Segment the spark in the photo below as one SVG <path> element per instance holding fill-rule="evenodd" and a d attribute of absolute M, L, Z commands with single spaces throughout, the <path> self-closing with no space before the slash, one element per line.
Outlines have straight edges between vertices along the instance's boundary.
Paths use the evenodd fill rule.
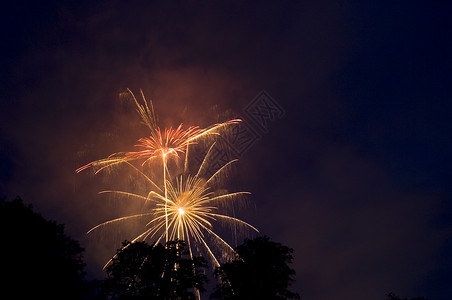
<path fill-rule="evenodd" d="M 219 130 L 227 125 L 239 123 L 241 119 L 235 119 L 220 123 L 215 124 L 203 129 L 197 126 L 190 126 L 184 130 L 182 123 L 175 130 L 171 127 L 163 130 L 157 125 L 157 120 L 155 116 L 152 101 L 147 102 L 143 92 L 140 91 L 144 104 L 140 104 L 132 91 L 129 88 L 128 91 L 134 101 L 143 124 L 147 126 L 150 130 L 149 136 L 138 139 L 138 144 L 134 145 L 140 150 L 112 154 L 106 158 L 89 163 L 77 169 L 77 173 L 92 167 L 96 169 L 96 174 L 106 168 L 136 160 L 143 160 L 142 166 L 160 156 L 162 164 L 163 182 L 164 198 L 167 199 L 167 191 L 168 163 L 171 158 L 179 159 L 181 154 L 188 151 L 189 146 L 196 143 L 200 139 L 212 135 L 220 135 Z M 165 199 L 165 224 L 166 232 L 168 229 L 168 203 Z M 166 237 L 166 242 L 168 237 L 168 231 Z"/>
<path fill-rule="evenodd" d="M 186 241 L 192 255 L 201 245 L 214 264 L 220 267 L 220 260 L 215 253 L 215 249 L 208 243 L 211 239 L 224 257 L 231 258 L 234 253 L 233 247 L 216 233 L 213 228 L 215 222 L 221 222 L 231 226 L 258 231 L 254 226 L 225 212 L 221 212 L 220 207 L 232 206 L 239 196 L 250 194 L 249 192 L 217 192 L 211 184 L 214 178 L 220 175 L 226 168 L 222 167 L 210 177 L 206 179 L 200 176 L 202 169 L 207 164 L 203 163 L 195 176 L 183 174 L 176 177 L 172 180 L 167 180 L 167 197 L 162 193 L 151 191 L 146 196 L 134 193 L 121 191 L 103 191 L 103 193 L 110 193 L 131 196 L 148 204 L 147 212 L 126 216 L 104 222 L 92 228 L 89 232 L 111 224 L 137 218 L 149 218 L 144 230 L 134 238 L 132 242 L 140 240 L 153 239 L 158 242 L 166 238 L 170 240 L 180 239 Z M 210 155 L 209 150 L 204 160 Z M 224 166 L 231 166 L 230 161 Z M 167 226 L 167 230 L 162 230 Z"/>
<path fill-rule="evenodd" d="M 147 126 L 150 130 L 149 136 L 140 138 L 135 147 L 141 150 L 116 153 L 112 154 L 106 158 L 91 162 L 77 169 L 76 172 L 78 173 L 91 167 L 95 168 L 97 173 L 106 168 L 129 161 L 143 159 L 143 165 L 158 157 L 167 162 L 171 157 L 180 158 L 180 154 L 185 153 L 189 145 L 196 144 L 198 140 L 213 135 L 220 135 L 220 129 L 232 124 L 236 124 L 242 121 L 239 119 L 234 119 L 221 123 L 217 123 L 205 128 L 201 128 L 198 126 L 190 126 L 186 128 L 181 124 L 176 128 L 169 127 L 163 130 L 158 126 L 151 100 L 148 105 L 142 90 L 141 93 L 144 104 L 140 104 L 132 91 L 127 89 L 136 105 L 143 124 Z"/>
<path fill-rule="evenodd" d="M 156 242 L 179 239 L 187 241 L 190 255 L 203 249 L 218 267 L 222 258 L 231 258 L 235 250 L 219 234 L 214 231 L 214 224 L 219 223 L 250 230 L 258 231 L 255 227 L 248 223 L 235 217 L 233 208 L 243 195 L 249 194 L 249 192 L 227 192 L 222 189 L 216 189 L 216 185 L 221 182 L 221 174 L 238 160 L 231 160 L 219 168 L 209 177 L 204 176 L 205 170 L 209 164 L 209 158 L 215 143 L 212 143 L 194 175 L 188 173 L 189 147 L 196 144 L 200 140 L 210 136 L 219 136 L 223 127 L 241 122 L 240 118 L 221 123 L 217 123 L 205 128 L 190 126 L 186 128 L 181 124 L 175 128 L 171 127 L 162 130 L 157 124 L 152 101 L 147 102 L 141 90 L 143 105 L 139 103 L 132 91 L 128 90 L 136 106 L 143 124 L 150 129 L 149 135 L 139 139 L 133 151 L 114 153 L 107 157 L 87 164 L 77 169 L 77 173 L 89 168 L 93 168 L 96 174 L 105 169 L 122 165 L 128 166 L 140 178 L 146 182 L 150 183 L 151 189 L 144 195 L 133 192 L 114 190 L 107 190 L 100 193 L 111 193 L 121 196 L 132 197 L 143 202 L 144 211 L 135 214 L 119 217 L 99 224 L 90 229 L 88 233 L 112 224 L 124 222 L 135 219 L 145 219 L 147 223 L 142 231 L 132 239 L 132 243 L 141 240 L 152 240 Z M 177 176 L 172 177 L 167 166 L 171 160 L 177 161 L 181 159 L 185 159 L 183 172 Z M 143 167 L 147 165 L 154 167 L 154 162 L 161 162 L 161 179 L 157 180 L 145 172 Z M 138 161 L 142 164 L 136 165 L 133 161 Z M 229 212 L 228 208 L 232 208 L 232 216 Z"/>

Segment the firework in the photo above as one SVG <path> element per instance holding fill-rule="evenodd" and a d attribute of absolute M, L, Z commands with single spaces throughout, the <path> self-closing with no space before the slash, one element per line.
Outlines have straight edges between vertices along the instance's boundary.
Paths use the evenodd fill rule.
<path fill-rule="evenodd" d="M 217 183 L 221 182 L 222 174 L 237 160 L 232 160 L 224 165 L 209 177 L 203 175 L 208 164 L 211 151 L 215 144 L 213 143 L 199 166 L 195 175 L 189 174 L 188 169 L 188 148 L 199 140 L 212 135 L 220 135 L 220 129 L 228 125 L 240 122 L 238 118 L 222 123 L 218 123 L 203 129 L 196 126 L 191 126 L 184 129 L 182 123 L 175 129 L 171 127 L 163 130 L 157 125 L 152 102 L 147 103 L 142 92 L 143 104 L 140 104 L 134 94 L 128 90 L 134 101 L 142 121 L 150 130 L 149 136 L 139 139 L 135 151 L 115 153 L 106 158 L 92 162 L 76 170 L 76 173 L 91 167 L 95 169 L 95 174 L 107 168 L 123 164 L 130 166 L 136 175 L 150 184 L 152 188 L 143 195 L 133 192 L 112 190 L 100 192 L 134 197 L 143 201 L 144 210 L 138 214 L 129 215 L 107 221 L 92 228 L 88 233 L 108 225 L 134 219 L 146 219 L 147 223 L 143 230 L 132 241 L 152 239 L 157 242 L 178 239 L 186 240 L 191 257 L 195 250 L 204 249 L 217 267 L 221 264 L 215 249 L 219 249 L 221 255 L 226 258 L 233 253 L 232 247 L 214 231 L 213 223 L 224 223 L 237 229 L 241 227 L 258 231 L 253 226 L 237 218 L 231 213 L 236 201 L 249 192 L 236 192 L 230 193 L 220 189 L 216 189 Z M 170 160 L 178 160 L 185 158 L 184 172 L 174 177 L 169 174 L 168 165 Z M 144 165 L 154 167 L 153 161 L 162 162 L 162 181 L 153 178 L 144 171 Z M 131 162 L 140 160 L 139 166 Z"/>
<path fill-rule="evenodd" d="M 222 123 L 218 123 L 203 129 L 196 126 L 191 126 L 184 130 L 181 123 L 175 130 L 171 127 L 162 131 L 157 123 L 152 102 L 148 104 L 142 91 L 140 91 L 144 104 L 140 104 L 130 88 L 128 91 L 135 103 L 143 124 L 147 126 L 150 130 L 150 134 L 148 137 L 140 138 L 136 147 L 141 150 L 119 153 L 112 153 L 109 157 L 89 163 L 77 169 L 77 173 L 91 167 L 95 168 L 97 173 L 106 168 L 136 160 L 143 160 L 142 165 L 160 157 L 162 162 L 162 171 L 163 177 L 165 205 L 165 229 L 168 231 L 168 205 L 167 201 L 168 197 L 167 179 L 168 169 L 168 162 L 171 157 L 178 159 L 181 153 L 188 152 L 188 146 L 194 144 L 200 139 L 212 135 L 219 135 L 219 130 L 228 125 L 237 123 L 242 121 L 239 119 L 235 119 Z M 166 241 L 168 241 L 168 232 L 166 233 Z"/>
<path fill-rule="evenodd" d="M 121 217 L 104 222 L 92 228 L 88 233 L 105 226 L 115 223 L 144 217 L 148 220 L 144 230 L 133 239 L 132 243 L 141 240 L 154 240 L 158 243 L 165 237 L 170 240 L 181 239 L 186 241 L 191 257 L 196 249 L 203 248 L 216 266 L 220 266 L 220 260 L 211 245 L 212 243 L 224 258 L 232 258 L 234 251 L 230 245 L 213 230 L 213 223 L 222 222 L 233 227 L 240 227 L 258 231 L 257 229 L 248 223 L 229 214 L 227 207 L 233 207 L 236 200 L 249 193 L 241 191 L 229 193 L 222 190 L 216 191 L 214 182 L 235 160 L 229 162 L 207 179 L 200 176 L 207 161 L 210 151 L 206 155 L 203 162 L 200 166 L 196 175 L 182 174 L 171 180 L 167 180 L 168 196 L 153 190 L 144 195 L 131 192 L 108 190 L 100 193 L 111 193 L 139 199 L 145 204 L 145 212 Z M 150 180 L 146 175 L 145 179 Z"/>
<path fill-rule="evenodd" d="M 141 95 L 143 99 L 143 104 L 139 103 L 132 91 L 128 90 L 137 107 L 137 110 L 142 120 L 142 123 L 150 129 L 150 133 L 148 137 L 140 138 L 135 147 L 141 150 L 128 152 L 114 153 L 107 157 L 87 164 L 77 169 L 76 172 L 78 173 L 91 167 L 95 168 L 97 173 L 106 168 L 129 161 L 143 159 L 143 165 L 151 161 L 156 158 L 160 157 L 166 166 L 170 157 L 180 158 L 180 154 L 184 153 L 189 145 L 195 144 L 199 140 L 208 136 L 215 135 L 219 135 L 220 128 L 241 122 L 240 118 L 221 123 L 217 123 L 206 128 L 201 128 L 197 126 L 191 126 L 185 129 L 181 123 L 176 129 L 171 127 L 162 131 L 157 124 L 152 102 L 148 105 L 142 90 Z"/>

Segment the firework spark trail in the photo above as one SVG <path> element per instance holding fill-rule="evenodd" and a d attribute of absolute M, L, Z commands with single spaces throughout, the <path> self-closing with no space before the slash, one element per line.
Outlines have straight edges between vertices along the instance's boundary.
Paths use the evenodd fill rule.
<path fill-rule="evenodd" d="M 109 190 L 100 193 L 112 193 L 134 197 L 149 204 L 149 212 L 126 216 L 107 221 L 93 227 L 89 232 L 114 223 L 139 218 L 151 218 L 146 225 L 146 229 L 133 239 L 132 242 L 156 237 L 158 242 L 165 237 L 171 240 L 177 239 L 186 240 L 191 257 L 194 252 L 193 245 L 202 245 L 216 266 L 220 265 L 219 260 L 216 256 L 213 249 L 207 244 L 206 235 L 214 238 L 224 253 L 234 253 L 233 249 L 226 241 L 213 231 L 213 222 L 223 221 L 228 224 L 258 231 L 255 227 L 248 223 L 235 217 L 219 212 L 219 203 L 233 200 L 239 196 L 249 194 L 249 192 L 234 192 L 217 194 L 209 183 L 225 169 L 224 165 L 207 180 L 199 176 L 205 164 L 201 164 L 196 175 L 181 175 L 172 180 L 167 180 L 168 192 L 168 197 L 154 191 L 149 192 L 146 196 L 130 192 Z M 161 231 L 168 224 L 167 230 Z M 225 166 L 232 165 L 228 162 Z"/>
<path fill-rule="evenodd" d="M 200 139 L 210 135 L 219 135 L 219 129 L 231 124 L 241 123 L 241 119 L 235 119 L 222 123 L 218 123 L 202 129 L 197 126 L 191 126 L 184 130 L 181 123 L 175 130 L 171 127 L 162 131 L 157 124 L 157 120 L 154 113 L 154 109 L 151 101 L 147 102 L 142 91 L 140 91 L 144 104 L 140 104 L 132 91 L 128 89 L 129 93 L 137 106 L 137 111 L 142 119 L 142 123 L 150 129 L 150 134 L 148 137 L 140 138 L 135 146 L 142 150 L 110 154 L 109 157 L 89 163 L 77 169 L 77 173 L 92 167 L 96 169 L 96 174 L 102 170 L 109 167 L 124 163 L 128 163 L 133 160 L 143 159 L 142 166 L 158 157 L 162 158 L 163 187 L 165 199 L 168 198 L 167 182 L 168 168 L 168 162 L 170 157 L 179 158 L 179 155 L 187 151 L 186 158 L 187 159 L 189 145 L 195 144 Z M 166 199 L 165 201 L 165 218 L 166 240 L 168 242 L 168 204 Z"/>
<path fill-rule="evenodd" d="M 151 101 L 148 105 L 142 92 L 143 104 L 140 104 L 134 94 L 128 90 L 134 101 L 143 124 L 150 128 L 150 136 L 139 139 L 135 151 L 115 153 L 106 158 L 92 162 L 77 169 L 77 173 L 89 168 L 93 168 L 96 174 L 107 168 L 125 165 L 129 167 L 141 178 L 152 185 L 151 190 L 145 195 L 123 191 L 108 190 L 99 193 L 111 193 L 123 196 L 132 197 L 144 203 L 147 211 L 117 218 L 101 223 L 90 229 L 89 233 L 105 226 L 136 219 L 149 218 L 144 231 L 132 239 L 132 243 L 141 240 L 154 239 L 157 245 L 162 239 L 168 240 L 179 239 L 186 240 L 191 258 L 193 253 L 203 247 L 217 267 L 220 260 L 215 256 L 214 251 L 208 244 L 207 238 L 215 240 L 223 252 L 223 256 L 227 253 L 233 253 L 233 248 L 213 230 L 213 223 L 224 222 L 235 227 L 239 226 L 257 231 L 255 227 L 235 217 L 220 211 L 219 207 L 231 206 L 233 209 L 236 198 L 249 193 L 245 192 L 219 192 L 214 189 L 214 183 L 221 181 L 217 180 L 224 171 L 237 160 L 229 161 L 208 178 L 204 179 L 202 175 L 208 164 L 208 160 L 215 143 L 208 150 L 195 175 L 190 175 L 188 171 L 189 147 L 201 139 L 211 135 L 220 135 L 220 128 L 242 121 L 237 118 L 223 123 L 218 123 L 203 129 L 193 125 L 185 129 L 181 123 L 175 130 L 171 127 L 162 131 L 158 126 Z M 163 182 L 161 186 L 132 162 L 137 160 L 142 161 L 141 168 L 161 157 Z M 173 178 L 169 175 L 168 162 L 172 159 L 178 161 L 182 156 L 185 160 L 182 174 Z"/>
<path fill-rule="evenodd" d="M 76 172 L 78 173 L 91 167 L 95 168 L 97 173 L 106 168 L 114 165 L 133 160 L 143 159 L 143 165 L 155 158 L 160 156 L 167 161 L 167 158 L 171 156 L 179 158 L 179 154 L 186 152 L 188 146 L 196 143 L 200 139 L 210 135 L 220 135 L 219 130 L 229 125 L 241 122 L 241 119 L 234 119 L 221 123 L 214 124 L 206 128 L 202 129 L 197 126 L 191 126 L 184 130 L 181 123 L 175 130 L 171 127 L 162 131 L 158 125 L 154 113 L 152 102 L 150 102 L 150 109 L 149 107 L 142 92 L 141 92 L 143 99 L 144 105 L 140 104 L 132 92 L 128 90 L 134 101 L 143 123 L 150 129 L 150 133 L 149 137 L 140 138 L 135 146 L 143 150 L 117 153 L 114 153 L 107 157 L 87 164 L 77 169 Z"/>

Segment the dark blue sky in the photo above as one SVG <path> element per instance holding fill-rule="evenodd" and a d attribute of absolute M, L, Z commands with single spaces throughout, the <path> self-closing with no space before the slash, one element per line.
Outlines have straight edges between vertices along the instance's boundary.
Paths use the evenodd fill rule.
<path fill-rule="evenodd" d="M 210 111 L 229 111 L 242 116 L 256 95 L 264 89 L 286 113 L 281 118 L 274 120 L 241 157 L 235 182 L 253 193 L 251 200 L 257 209 L 243 210 L 243 216 L 272 238 L 294 248 L 297 279 L 294 288 L 306 299 L 384 299 L 387 292 L 409 296 L 425 296 L 429 299 L 451 299 L 452 251 L 451 128 L 451 25 L 452 5 L 447 1 L 277 1 L 205 4 L 180 1 L 171 4 L 142 1 L 131 3 L 124 1 L 77 2 L 49 1 L 40 2 L 16 1 L 2 8 L 1 28 L 0 113 L 0 194 L 9 198 L 20 195 L 45 216 L 66 224 L 69 233 L 85 245 L 89 273 L 96 274 L 111 247 L 84 235 L 87 229 L 120 211 L 95 195 L 106 181 L 73 172 L 80 165 L 126 148 L 146 132 L 137 123 L 133 110 L 117 97 L 125 88 L 142 89 L 152 99 L 163 125 L 183 123 L 204 126 L 216 121 Z"/>
<path fill-rule="evenodd" d="M 430 186 L 447 186 L 449 170 L 446 166 L 451 163 L 448 153 L 451 148 L 449 114 L 451 106 L 450 99 L 450 87 L 447 79 L 450 71 L 451 59 L 448 54 L 450 47 L 450 34 L 447 29 L 451 26 L 447 16 L 450 10 L 441 5 L 414 2 L 409 5 L 405 3 L 390 3 L 373 6 L 358 4 L 351 12 L 355 15 L 350 18 L 350 31 L 355 31 L 359 44 L 347 56 L 347 64 L 337 75 L 337 88 L 340 95 L 349 102 L 353 114 L 345 131 L 354 135 L 364 150 L 375 155 L 395 173 L 395 177 L 403 183 Z"/>

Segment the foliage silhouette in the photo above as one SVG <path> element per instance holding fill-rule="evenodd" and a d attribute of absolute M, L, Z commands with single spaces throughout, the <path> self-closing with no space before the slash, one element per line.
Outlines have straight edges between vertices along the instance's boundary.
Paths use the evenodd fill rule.
<path fill-rule="evenodd" d="M 125 241 L 114 257 L 111 264 L 106 268 L 107 276 L 103 288 L 103 293 L 107 298 L 116 299 L 195 299 L 195 288 L 201 292 L 205 291 L 204 284 L 207 280 L 207 278 L 203 271 L 207 264 L 203 257 L 194 257 L 190 260 L 184 241 L 171 241 L 166 244 L 166 247 L 160 244 L 156 244 L 150 245 L 144 242 L 138 242 L 132 243 Z"/>
<path fill-rule="evenodd" d="M 385 296 L 387 296 L 386 300 L 409 300 L 406 298 L 403 299 L 393 293 L 389 293 Z M 418 297 L 409 299 L 410 300 L 427 300 L 426 298 L 422 297 Z"/>
<path fill-rule="evenodd" d="M 0 258 L 3 298 L 26 299 L 81 299 L 83 291 L 83 278 L 84 274 L 83 251 L 78 242 L 65 235 L 64 226 L 45 219 L 33 211 L 31 206 L 25 206 L 19 197 L 9 203 L 0 198 L 0 232 L 2 243 Z"/>
<path fill-rule="evenodd" d="M 296 272 L 288 266 L 293 260 L 293 249 L 287 247 L 279 243 L 273 242 L 266 236 L 244 241 L 244 243 L 236 248 L 238 256 L 234 261 L 227 263 L 216 269 L 215 274 L 219 282 L 211 298 L 220 299 L 300 299 L 299 294 L 292 292 L 287 289 L 293 281 L 292 277 Z"/>

